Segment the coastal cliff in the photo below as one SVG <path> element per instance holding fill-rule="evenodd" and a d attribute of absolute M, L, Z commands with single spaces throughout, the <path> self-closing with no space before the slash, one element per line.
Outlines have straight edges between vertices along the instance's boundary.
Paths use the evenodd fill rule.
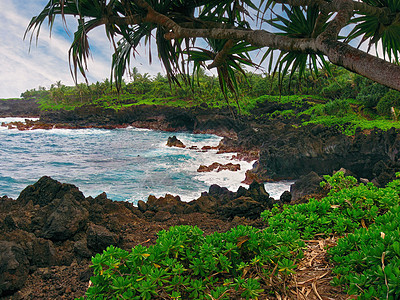
<path fill-rule="evenodd" d="M 39 105 L 36 99 L 33 98 L 29 99 L 0 99 L 0 117 L 38 117 L 40 114 L 40 110 Z"/>

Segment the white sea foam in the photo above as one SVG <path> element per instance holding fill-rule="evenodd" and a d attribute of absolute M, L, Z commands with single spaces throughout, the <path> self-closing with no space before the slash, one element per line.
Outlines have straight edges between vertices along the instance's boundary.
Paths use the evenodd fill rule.
<path fill-rule="evenodd" d="M 2 123 L 19 122 L 25 122 L 26 119 L 34 121 L 39 120 L 39 118 L 30 118 L 14 117 L 6 117 L 4 118 L 0 118 L 0 124 Z"/>
<path fill-rule="evenodd" d="M 120 129 L 123 130 L 131 130 L 139 132 L 153 131 L 153 130 L 145 128 L 139 128 L 131 126 L 129 126 L 125 128 Z"/>
<path fill-rule="evenodd" d="M 71 129 L 56 128 L 48 130 L 50 133 L 64 135 L 69 135 L 73 136 L 78 135 L 106 135 L 110 133 L 110 130 L 95 128 Z"/>
<path fill-rule="evenodd" d="M 0 153 L 6 153 L 9 159 L 2 162 L 3 182 L 0 175 L 0 192 L 15 198 L 27 184 L 32 184 L 43 175 L 48 175 L 59 181 L 75 184 L 88 196 L 96 196 L 104 191 L 112 200 L 128 200 L 135 204 L 139 200 L 146 200 L 150 194 L 160 197 L 167 193 L 180 196 L 183 201 L 190 201 L 198 198 L 203 191 L 207 191 L 210 185 L 215 184 L 225 187 L 235 192 L 245 179 L 245 172 L 252 167 L 252 163 L 232 159 L 233 153 L 218 154 L 214 148 L 205 152 L 199 151 L 203 146 L 217 146 L 222 137 L 210 135 L 194 135 L 187 133 L 169 133 L 144 129 L 128 128 L 112 130 L 98 129 L 61 129 L 22 131 L 9 130 L 5 127 L 1 127 L 1 136 Z M 210 165 L 214 162 L 240 164 L 242 170 L 234 172 L 227 170 L 202 173 L 196 172 L 200 165 Z M 170 135 L 174 135 L 189 147 L 195 145 L 199 150 L 166 146 L 167 140 Z"/>
<path fill-rule="evenodd" d="M 283 180 L 285 181 L 271 182 L 264 183 L 265 190 L 269 193 L 271 197 L 277 200 L 278 200 L 284 191 L 290 191 L 290 186 L 296 181 Z"/>

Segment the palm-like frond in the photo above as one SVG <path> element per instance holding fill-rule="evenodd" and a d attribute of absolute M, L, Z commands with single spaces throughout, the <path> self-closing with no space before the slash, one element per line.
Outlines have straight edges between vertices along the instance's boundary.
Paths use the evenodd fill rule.
<path fill-rule="evenodd" d="M 267 23 L 279 30 L 278 35 L 282 35 L 294 38 L 311 38 L 314 31 L 323 32 L 328 23 L 323 24 L 322 28 L 315 29 L 319 11 L 318 6 L 311 6 L 303 8 L 297 7 L 295 6 L 290 9 L 284 5 L 282 6 L 284 14 L 276 16 L 276 17 L 270 20 L 266 20 Z M 291 51 L 293 52 L 281 51 L 275 62 L 274 61 L 274 52 L 276 49 L 269 48 L 264 55 L 261 61 L 265 60 L 269 57 L 269 70 L 270 74 L 274 65 L 273 75 L 278 71 L 280 77 L 278 81 L 282 83 L 283 78 L 290 72 L 290 79 L 297 70 L 300 78 L 305 74 L 305 70 L 309 67 L 311 71 L 318 73 L 319 64 L 321 64 L 329 70 L 329 65 L 324 56 L 318 53 L 308 52 L 310 53 L 299 52 Z M 271 4 L 269 0 L 267 6 Z"/>
<path fill-rule="evenodd" d="M 184 49 L 190 49 L 190 45 L 194 44 L 194 40 L 185 39 L 165 40 L 164 35 L 168 32 L 165 28 L 159 25 L 142 22 L 136 25 L 130 25 L 126 20 L 133 17 L 145 17 L 147 11 L 139 6 L 136 1 L 127 0 L 50 0 L 40 14 L 32 19 L 28 26 L 26 33 L 32 32 L 31 41 L 34 36 L 38 37 L 41 27 L 47 18 L 50 32 L 57 16 L 61 16 L 64 21 L 67 15 L 75 16 L 78 21 L 78 27 L 74 34 L 74 39 L 69 51 L 69 55 L 72 74 L 76 81 L 78 70 L 86 79 L 87 60 L 90 55 L 90 47 L 87 34 L 94 28 L 104 25 L 107 36 L 114 45 L 111 74 L 118 88 L 121 84 L 123 76 L 129 66 L 131 57 L 135 55 L 137 47 L 142 44 L 150 46 L 150 42 L 153 38 L 157 46 L 159 58 L 162 62 L 167 72 L 169 79 L 178 83 L 178 74 L 187 74 L 188 70 L 185 59 L 188 54 Z M 182 24 L 194 21 L 204 27 L 207 22 L 217 22 L 243 28 L 250 28 L 245 18 L 249 16 L 246 8 L 258 9 L 250 0 L 191 0 L 167 0 L 163 1 L 155 0 L 146 0 L 154 10 L 168 17 L 177 23 Z M 237 88 L 232 70 L 242 71 L 240 64 L 252 64 L 244 51 L 250 50 L 250 46 L 235 42 L 235 46 L 231 49 L 226 63 L 220 66 L 218 72 L 223 73 L 221 86 L 233 91 Z M 208 41 L 215 54 L 222 49 L 225 41 L 214 42 Z M 198 16 L 194 16 L 195 9 L 201 7 Z M 213 59 L 212 55 L 206 51 L 207 59 Z M 116 36 L 120 36 L 119 41 L 115 42 Z M 149 58 L 151 62 L 151 53 L 149 49 Z M 180 78 L 187 78 L 185 75 Z"/>
<path fill-rule="evenodd" d="M 178 78 L 189 78 L 181 75 L 187 75 L 188 71 L 187 57 L 195 63 L 195 69 L 208 60 L 213 60 L 222 49 L 227 40 L 205 40 L 212 51 L 207 51 L 200 48 L 194 49 L 195 40 L 185 39 L 166 40 L 164 36 L 168 32 L 165 28 L 159 25 L 143 22 L 133 25 L 125 21 L 133 17 L 142 18 L 146 16 L 147 11 L 139 6 L 136 1 L 124 0 L 50 0 L 40 14 L 32 19 L 28 26 L 26 33 L 32 32 L 31 38 L 39 35 L 41 27 L 47 18 L 50 31 L 58 15 L 65 21 L 65 16 L 70 15 L 76 17 L 78 21 L 78 27 L 74 34 L 74 39 L 69 52 L 69 56 L 72 75 L 76 81 L 79 71 L 86 79 L 87 60 L 90 55 L 90 49 L 88 34 L 94 28 L 104 25 L 107 36 L 114 46 L 111 75 L 118 88 L 121 84 L 123 76 L 129 68 L 131 57 L 135 55 L 137 47 L 142 44 L 150 46 L 150 41 L 154 38 L 158 51 L 158 56 L 165 68 L 169 79 L 179 84 Z M 183 24 L 194 22 L 203 28 L 209 26 L 206 24 L 220 23 L 241 28 L 251 28 L 246 20 L 249 15 L 247 8 L 258 10 L 251 0 L 167 0 L 163 1 L 155 0 L 146 0 L 156 12 L 166 16 L 178 24 Z M 236 70 L 244 74 L 241 65 L 254 65 L 246 52 L 256 49 L 243 42 L 235 41 L 229 52 L 225 62 L 217 68 L 218 73 L 222 75 L 220 81 L 221 87 L 226 94 L 228 90 L 233 92 L 237 91 L 237 83 L 234 75 Z M 200 59 L 199 53 L 189 53 L 192 51 L 203 52 L 204 56 Z M 200 7 L 198 15 L 194 16 L 195 9 Z M 149 50 L 149 58 L 151 61 L 151 51 Z M 117 35 L 119 40 L 115 42 Z"/>
<path fill-rule="evenodd" d="M 391 11 L 390 21 L 385 23 L 378 16 L 365 14 L 359 17 L 353 18 L 350 22 L 357 24 L 347 37 L 346 39 L 348 42 L 357 38 L 361 38 L 359 46 L 368 40 L 368 52 L 373 44 L 377 48 L 380 42 L 381 43 L 384 57 L 388 57 L 391 62 L 393 60 L 397 63 L 399 63 L 400 46 L 400 20 L 397 15 L 400 13 L 400 1 L 396 0 L 364 0 L 364 2 L 374 7 L 387 8 Z"/>
<path fill-rule="evenodd" d="M 246 78 L 246 74 L 242 67 L 244 65 L 255 67 L 257 66 L 251 59 L 248 53 L 259 48 L 252 46 L 246 42 L 240 41 L 230 47 L 226 56 L 226 57 L 222 63 L 216 66 L 220 87 L 226 100 L 229 104 L 228 92 L 230 91 L 235 97 L 237 102 L 237 91 L 239 90 L 236 73 L 239 72 Z M 188 51 L 189 57 L 189 61 L 193 62 L 193 75 L 198 74 L 201 67 L 206 68 L 210 63 L 214 61 L 219 52 L 223 50 L 223 49 L 228 40 L 221 40 L 207 39 L 207 43 L 210 48 L 210 50 L 198 47 L 194 47 Z M 237 103 L 239 111 L 241 109 Z"/>
<path fill-rule="evenodd" d="M 42 26 L 47 17 L 49 27 L 51 32 L 56 17 L 60 16 L 65 23 L 65 16 L 70 15 L 78 18 L 78 27 L 74 34 L 74 39 L 69 51 L 69 57 L 71 68 L 71 73 L 76 81 L 78 69 L 86 79 L 87 61 L 90 55 L 90 46 L 88 40 L 88 33 L 93 29 L 104 24 L 104 18 L 114 16 L 118 16 L 123 10 L 122 5 L 114 0 L 110 1 L 102 0 L 50 0 L 40 14 L 31 20 L 26 30 L 25 37 L 30 30 L 32 32 L 31 39 L 31 43 L 35 32 L 38 38 L 41 26 Z M 120 32 L 117 27 L 106 25 L 107 36 L 112 39 L 115 34 Z"/>

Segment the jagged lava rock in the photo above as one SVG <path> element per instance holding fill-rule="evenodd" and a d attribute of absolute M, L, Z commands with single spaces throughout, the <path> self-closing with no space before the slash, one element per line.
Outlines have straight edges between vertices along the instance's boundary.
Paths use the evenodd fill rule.
<path fill-rule="evenodd" d="M 294 128 L 286 124 L 284 131 L 273 129 L 266 131 L 261 131 L 257 133 L 263 141 L 261 148 L 259 163 L 251 172 L 256 175 L 249 176 L 261 181 L 266 181 L 270 179 L 291 178 L 296 179 L 313 171 L 319 174 L 330 174 L 342 167 L 352 172 L 358 177 L 366 178 L 370 180 L 380 175 L 385 170 L 373 167 L 380 162 L 384 163 L 380 165 L 387 165 L 391 173 L 400 167 L 399 161 L 400 157 L 400 138 L 399 131 L 393 128 L 387 131 L 373 129 L 368 135 L 358 130 L 353 137 L 344 135 L 336 128 L 319 125 L 311 125 L 299 128 Z M 389 177 L 385 174 L 381 176 L 380 184 L 387 181 Z"/>
<path fill-rule="evenodd" d="M 173 213 L 183 213 L 183 212 L 188 204 L 185 202 L 181 201 L 180 197 L 178 196 L 174 196 L 166 193 L 165 197 L 156 198 L 153 194 L 148 197 L 147 204 L 147 209 L 154 212 L 163 211 L 167 211 Z"/>
<path fill-rule="evenodd" d="M 284 191 L 281 195 L 280 197 L 280 201 L 285 204 L 287 204 L 291 202 L 292 198 L 292 194 L 288 191 Z"/>
<path fill-rule="evenodd" d="M 321 183 L 324 179 L 315 172 L 311 172 L 308 174 L 300 177 L 295 183 L 291 185 L 290 189 L 290 193 L 292 197 L 292 200 L 295 201 L 304 196 L 307 195 L 319 192 L 321 190 L 320 185 L 320 181 Z"/>
<path fill-rule="evenodd" d="M 119 237 L 115 234 L 111 232 L 106 228 L 102 226 L 93 224 L 88 225 L 87 234 L 87 247 L 97 252 L 101 252 L 100 251 L 105 249 L 110 245 L 117 245 L 118 243 Z"/>
<path fill-rule="evenodd" d="M 71 194 L 76 201 L 79 202 L 86 200 L 83 194 L 76 186 L 69 184 L 63 184 L 47 176 L 43 176 L 34 184 L 27 187 L 22 191 L 16 201 L 26 205 L 29 201 L 32 201 L 33 205 L 37 205 L 44 206 L 49 204 L 55 199 L 62 199 L 65 194 Z"/>
<path fill-rule="evenodd" d="M 25 282 L 27 278 L 29 271 L 29 263 L 25 253 L 21 246 L 20 246 L 14 242 L 0 241 L 0 296 L 10 294 L 21 288 Z"/>
<path fill-rule="evenodd" d="M 171 136 L 173 137 L 169 137 L 167 142 L 167 146 L 171 147 L 186 148 L 186 147 L 183 143 L 183 142 L 176 138 L 178 137 L 175 136 Z"/>
<path fill-rule="evenodd" d="M 216 162 L 215 162 L 210 165 L 211 166 L 200 165 L 200 166 L 197 170 L 197 172 L 210 172 L 214 170 L 218 170 L 216 171 L 219 172 L 224 170 L 237 171 L 241 169 L 241 168 L 240 164 L 235 164 L 231 163 L 223 164 Z"/>
<path fill-rule="evenodd" d="M 62 198 L 59 203 L 57 207 L 51 214 L 47 219 L 44 225 L 42 232 L 42 237 L 56 241 L 60 241 L 65 240 L 71 237 L 84 228 L 87 222 L 89 214 L 86 208 L 84 208 L 80 202 L 78 202 L 72 193 L 66 193 Z"/>

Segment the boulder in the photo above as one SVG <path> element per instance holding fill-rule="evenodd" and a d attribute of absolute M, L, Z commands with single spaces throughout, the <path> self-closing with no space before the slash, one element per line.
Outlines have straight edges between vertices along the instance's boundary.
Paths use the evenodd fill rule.
<path fill-rule="evenodd" d="M 292 196 L 290 192 L 289 191 L 284 191 L 281 195 L 280 197 L 280 201 L 285 204 L 287 204 L 291 202 L 292 198 Z"/>
<path fill-rule="evenodd" d="M 202 195 L 197 199 L 190 202 L 189 201 L 189 205 L 185 211 L 187 213 L 199 212 L 210 213 L 210 214 L 215 213 L 217 203 L 216 199 L 208 195 L 208 193 L 202 193 Z"/>
<path fill-rule="evenodd" d="M 220 187 L 219 185 L 215 184 L 214 184 L 210 186 L 209 191 L 209 195 L 217 199 L 221 202 L 224 202 L 232 200 L 235 198 L 235 193 L 231 191 L 230 191 L 225 187 Z"/>
<path fill-rule="evenodd" d="M 47 176 L 43 176 L 34 184 L 29 186 L 22 191 L 17 199 L 17 201 L 24 205 L 26 205 L 30 200 L 35 205 L 45 206 L 51 203 L 55 199 L 60 199 L 66 194 L 72 194 L 75 199 L 79 202 L 85 199 L 84 195 L 79 190 L 76 186 L 69 184 L 63 184 Z"/>
<path fill-rule="evenodd" d="M 26 280 L 28 275 L 29 269 L 29 263 L 25 253 L 23 249 L 17 244 L 13 242 L 4 241 L 0 241 L 0 296 L 10 294 L 16 291 L 22 287 Z"/>
<path fill-rule="evenodd" d="M 34 238 L 32 241 L 32 254 L 30 260 L 31 265 L 38 267 L 46 267 L 56 265 L 58 260 L 57 252 L 51 240 L 47 240 L 42 238 Z"/>
<path fill-rule="evenodd" d="M 241 168 L 240 164 L 233 164 L 231 163 L 223 164 L 216 162 L 215 162 L 209 166 L 201 165 L 200 166 L 197 170 L 197 172 L 210 172 L 214 170 L 217 170 L 217 172 L 223 171 L 224 170 L 237 171 L 241 169 Z"/>
<path fill-rule="evenodd" d="M 109 230 L 102 226 L 93 224 L 88 225 L 87 234 L 87 247 L 92 250 L 96 252 L 101 252 L 101 251 L 106 249 L 109 245 L 117 245 L 119 240 L 119 237 L 115 234 L 109 231 Z"/>
<path fill-rule="evenodd" d="M 208 166 L 204 165 L 200 165 L 198 169 L 197 168 L 197 172 L 210 172 L 218 168 L 220 165 L 220 164 L 216 162 Z"/>
<path fill-rule="evenodd" d="M 148 208 L 148 207 L 147 203 L 142 200 L 139 200 L 138 203 L 138 208 L 141 212 L 145 212 Z"/>
<path fill-rule="evenodd" d="M 242 196 L 226 203 L 223 205 L 216 208 L 219 214 L 224 216 L 232 220 L 235 216 L 244 217 L 251 219 L 255 219 L 260 217 L 261 212 L 265 210 L 266 208 L 264 205 L 250 197 Z"/>
<path fill-rule="evenodd" d="M 180 197 L 178 196 L 174 196 L 166 193 L 165 197 L 160 197 L 158 198 L 153 195 L 148 196 L 147 206 L 148 210 L 155 211 L 153 212 L 162 211 L 167 211 L 171 213 L 182 213 L 187 205 L 187 203 L 181 201 Z"/>
<path fill-rule="evenodd" d="M 273 203 L 274 203 L 274 199 L 270 197 L 268 193 L 266 192 L 264 184 L 253 181 L 250 185 L 246 194 L 246 196 L 250 197 L 256 201 L 262 204 L 266 207 L 272 207 Z"/>
<path fill-rule="evenodd" d="M 168 220 L 172 217 L 171 213 L 170 213 L 167 211 L 159 211 L 153 216 L 153 220 L 159 222 L 163 222 Z"/>
<path fill-rule="evenodd" d="M 32 270 L 33 270 L 39 267 L 50 266 L 58 264 L 60 260 L 55 246 L 51 240 L 36 237 L 33 233 L 20 229 L 16 229 L 10 232 L 1 232 L 1 239 L 10 242 L 16 243 L 23 250 Z"/>
<path fill-rule="evenodd" d="M 176 136 L 171 136 L 173 137 L 169 137 L 167 142 L 167 146 L 171 147 L 186 148 L 186 147 L 179 139 L 178 140 Z"/>
<path fill-rule="evenodd" d="M 87 241 L 86 239 L 82 239 L 80 240 L 79 240 L 74 243 L 74 247 L 73 249 L 75 254 L 83 258 L 91 258 L 93 254 L 91 250 L 88 249 Z"/>
<path fill-rule="evenodd" d="M 292 196 L 292 200 L 294 201 L 306 195 L 312 194 L 317 192 L 320 191 L 320 184 L 323 180 L 323 178 L 318 175 L 318 174 L 314 172 L 310 172 L 310 173 L 304 176 L 301 176 L 295 183 L 291 185 L 290 190 L 290 192 Z"/>
<path fill-rule="evenodd" d="M 56 241 L 61 241 L 66 240 L 71 237 L 84 228 L 88 220 L 89 214 L 86 208 L 82 207 L 82 206 L 77 200 L 72 193 L 64 194 L 59 204 L 56 208 L 50 215 L 47 219 L 42 230 L 41 235 L 42 237 Z"/>
<path fill-rule="evenodd" d="M 235 171 L 239 171 L 241 168 L 240 164 L 236 164 L 228 163 L 229 164 L 222 165 L 222 164 L 218 167 L 217 172 L 223 171 L 224 170 Z"/>

